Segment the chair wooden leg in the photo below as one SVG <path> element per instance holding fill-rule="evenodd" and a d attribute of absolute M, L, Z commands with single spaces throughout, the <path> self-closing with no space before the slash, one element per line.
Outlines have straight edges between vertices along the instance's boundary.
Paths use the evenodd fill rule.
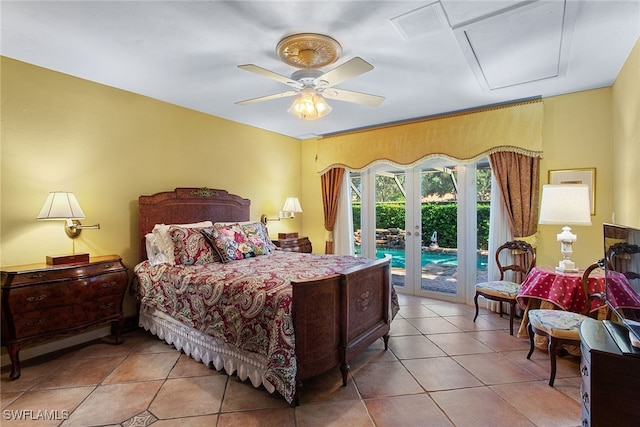
<path fill-rule="evenodd" d="M 528 333 L 530 342 L 530 348 L 526 358 L 529 359 L 533 353 L 535 346 L 534 338 L 535 334 L 533 330 L 533 328 L 530 322 L 529 322 L 527 326 Z"/>
<path fill-rule="evenodd" d="M 510 335 L 513 336 L 513 325 L 514 321 L 515 305 L 515 301 L 511 301 L 513 302 L 510 302 L 510 314 L 509 318 L 510 324 Z"/>
<path fill-rule="evenodd" d="M 476 292 L 474 299 L 475 307 L 475 315 L 473 319 L 473 322 L 475 322 L 478 316 L 479 311 L 478 300 L 479 294 Z"/>
<path fill-rule="evenodd" d="M 549 382 L 549 386 L 553 386 L 556 374 L 556 368 L 557 346 L 557 340 L 549 335 L 548 337 L 549 343 L 548 347 L 548 351 L 550 360 L 551 370 Z"/>

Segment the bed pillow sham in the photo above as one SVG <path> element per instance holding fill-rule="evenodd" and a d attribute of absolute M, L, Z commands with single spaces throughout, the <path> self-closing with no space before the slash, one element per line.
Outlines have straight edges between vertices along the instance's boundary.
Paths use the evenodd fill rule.
<path fill-rule="evenodd" d="M 213 225 L 212 221 L 203 221 L 203 222 L 184 224 L 156 224 L 152 231 L 153 232 L 146 235 L 147 258 L 152 265 L 158 265 L 163 263 L 167 263 L 171 265 L 175 265 L 174 245 L 169 232 L 170 227 L 197 228 L 212 227 Z M 148 250 L 151 246 L 151 252 Z"/>
<path fill-rule="evenodd" d="M 186 266 L 207 264 L 215 262 L 220 262 L 220 258 L 217 252 L 212 250 L 201 231 L 212 228 L 188 227 L 171 226 L 169 229 L 169 234 L 173 243 L 174 251 L 174 265 L 186 265 Z"/>

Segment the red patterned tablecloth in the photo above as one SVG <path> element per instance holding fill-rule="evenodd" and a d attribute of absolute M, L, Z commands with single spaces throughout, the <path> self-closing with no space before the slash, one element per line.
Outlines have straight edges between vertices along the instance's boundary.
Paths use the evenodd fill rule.
<path fill-rule="evenodd" d="M 584 269 L 574 273 L 564 273 L 556 272 L 554 266 L 541 266 L 532 268 L 521 286 L 521 290 L 517 297 L 517 301 L 522 308 L 526 310 L 530 298 L 551 302 L 561 309 L 581 313 L 586 303 L 586 296 L 582 289 L 581 280 Z M 605 292 L 605 278 L 604 271 L 598 269 L 593 271 L 589 279 L 589 293 Z M 605 304 L 598 299 L 593 299 L 591 311 L 596 311 Z"/>

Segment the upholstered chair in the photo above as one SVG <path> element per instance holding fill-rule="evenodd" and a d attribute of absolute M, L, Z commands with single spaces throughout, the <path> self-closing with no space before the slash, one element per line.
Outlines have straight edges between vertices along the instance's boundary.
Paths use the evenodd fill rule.
<path fill-rule="evenodd" d="M 528 243 L 519 240 L 515 240 L 504 243 L 496 250 L 495 259 L 497 265 L 500 272 L 500 276 L 499 280 L 493 281 L 482 282 L 475 285 L 475 295 L 474 299 L 475 307 L 475 315 L 473 321 L 475 322 L 478 316 L 479 310 L 478 300 L 479 296 L 483 297 L 490 300 L 498 301 L 500 305 L 500 317 L 503 313 L 502 306 L 503 302 L 509 304 L 509 311 L 510 333 L 513 336 L 513 324 L 516 305 L 516 298 L 520 290 L 520 285 L 536 262 L 536 256 L 533 247 Z M 511 258 L 514 262 L 506 261 Z M 510 251 L 511 257 L 507 256 Z"/>

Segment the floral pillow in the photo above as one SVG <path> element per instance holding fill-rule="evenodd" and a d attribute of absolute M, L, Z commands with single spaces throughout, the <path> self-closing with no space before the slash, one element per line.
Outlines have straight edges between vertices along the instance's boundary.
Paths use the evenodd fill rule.
<path fill-rule="evenodd" d="M 265 225 L 260 222 L 254 222 L 250 223 L 239 224 L 247 237 L 248 242 L 253 248 L 256 255 L 264 255 L 268 254 L 276 249 L 276 247 L 270 239 Z"/>
<path fill-rule="evenodd" d="M 248 239 L 241 226 L 237 224 L 227 225 L 223 225 L 215 224 L 211 232 L 202 233 L 207 237 L 210 244 L 217 252 L 222 263 L 227 263 L 234 260 L 238 260 L 251 257 L 256 256 L 254 247 L 249 244 Z"/>
<path fill-rule="evenodd" d="M 176 265 L 200 265 L 220 261 L 219 255 L 212 250 L 201 232 L 204 228 L 188 228 L 172 226 L 169 229 L 169 235 L 173 244 L 174 254 L 174 261 Z"/>

